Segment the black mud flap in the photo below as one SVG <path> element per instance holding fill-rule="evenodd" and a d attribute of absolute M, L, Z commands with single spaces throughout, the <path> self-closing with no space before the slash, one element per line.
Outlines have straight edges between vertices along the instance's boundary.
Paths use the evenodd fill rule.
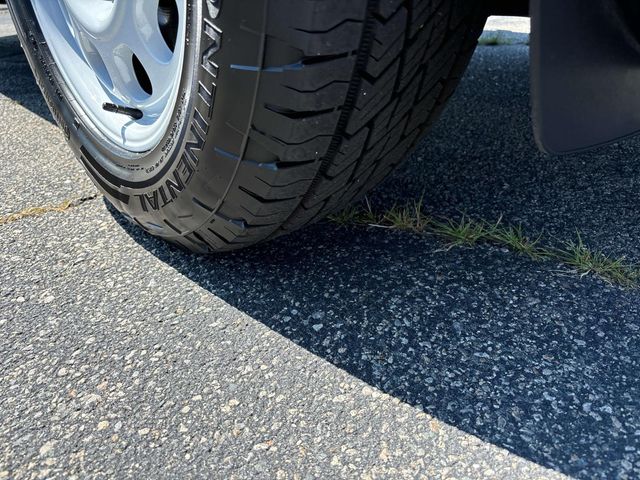
<path fill-rule="evenodd" d="M 640 132 L 640 0 L 531 0 L 532 33 L 531 38 L 531 76 L 534 130 L 537 143 L 542 150 L 551 153 L 568 153 L 586 149 L 621 139 Z"/>

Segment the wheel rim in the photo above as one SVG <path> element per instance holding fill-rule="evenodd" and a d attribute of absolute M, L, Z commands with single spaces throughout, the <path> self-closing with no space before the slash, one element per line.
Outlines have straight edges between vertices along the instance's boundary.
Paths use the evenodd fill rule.
<path fill-rule="evenodd" d="M 98 130 L 112 142 L 127 150 L 140 153 L 153 149 L 163 137 L 172 118 L 180 84 L 184 59 L 186 0 L 31 0 L 37 18 L 48 45 L 63 77 L 81 108 Z"/>

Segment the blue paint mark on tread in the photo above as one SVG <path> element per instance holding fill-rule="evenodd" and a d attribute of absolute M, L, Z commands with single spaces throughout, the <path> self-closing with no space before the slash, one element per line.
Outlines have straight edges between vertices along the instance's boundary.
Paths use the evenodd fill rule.
<path fill-rule="evenodd" d="M 275 171 L 278 171 L 278 166 L 274 163 L 264 163 L 258 162 L 251 160 L 245 160 L 244 163 L 250 164 L 255 166 L 259 168 Z"/>
<path fill-rule="evenodd" d="M 239 156 L 227 151 L 217 147 L 214 147 L 214 151 L 226 157 L 231 158 L 237 160 L 239 160 Z"/>
<path fill-rule="evenodd" d="M 256 167 L 270 170 L 277 171 L 279 167 L 274 163 L 263 163 L 244 159 L 243 162 L 244 163 L 256 166 Z M 218 147 L 214 147 L 214 151 L 219 154 L 226 157 L 236 160 L 240 160 L 239 156 Z"/>
<path fill-rule="evenodd" d="M 286 65 L 270 67 L 263 67 L 261 70 L 259 66 L 242 65 L 236 64 L 231 64 L 230 68 L 238 70 L 259 72 L 258 71 L 273 73 L 282 73 L 286 71 L 293 71 L 300 70 L 304 68 L 304 64 L 301 62 L 297 62 L 295 63 Z"/>

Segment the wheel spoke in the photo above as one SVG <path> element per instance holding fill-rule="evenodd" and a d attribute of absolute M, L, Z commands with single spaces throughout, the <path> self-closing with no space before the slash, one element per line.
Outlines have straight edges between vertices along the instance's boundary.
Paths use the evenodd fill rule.
<path fill-rule="evenodd" d="M 139 60 L 150 80 L 153 90 L 149 103 L 154 104 L 165 100 L 169 88 L 175 79 L 170 73 L 175 70 L 175 63 L 177 59 L 167 45 L 162 35 L 158 22 L 158 1 L 147 1 L 133 2 L 129 0 L 118 0 L 122 3 L 127 3 L 130 17 L 133 21 L 131 31 L 135 32 L 135 39 L 130 42 L 129 47 Z"/>
<path fill-rule="evenodd" d="M 148 49 L 143 47 L 132 51 L 136 55 L 150 80 L 153 90 L 151 97 L 155 100 L 160 99 L 174 80 L 171 76 L 172 66 L 171 61 L 164 63 L 157 61 L 154 55 Z"/>
<path fill-rule="evenodd" d="M 103 61 L 108 73 L 113 86 L 113 93 L 115 97 L 132 106 L 140 106 L 136 100 L 143 98 L 142 94 L 135 94 L 140 88 L 131 65 L 130 55 L 127 49 L 123 49 L 112 45 L 107 46 L 102 43 L 98 43 L 102 46 L 100 56 Z"/>
<path fill-rule="evenodd" d="M 108 8 L 98 9 L 104 20 L 103 24 L 93 19 L 78 22 L 83 33 L 83 41 L 88 44 L 84 47 L 85 52 L 94 49 L 102 59 L 110 76 L 116 95 L 129 103 L 133 102 L 138 106 L 141 99 L 148 97 L 148 107 L 152 107 L 156 104 L 163 101 L 173 80 L 171 73 L 173 66 L 174 55 L 164 41 L 158 23 L 158 1 L 148 1 L 116 0 L 112 3 L 106 0 L 91 0 L 85 4 L 85 0 L 65 0 L 74 8 L 72 15 L 74 19 L 77 13 L 86 14 L 87 5 L 97 2 L 101 5 L 107 4 Z M 144 95 L 134 65 L 133 55 L 136 56 L 151 84 L 151 95 Z"/>
<path fill-rule="evenodd" d="M 167 63 L 171 60 L 173 53 L 166 44 L 162 36 L 158 20 L 158 1 L 145 1 L 133 2 L 129 0 L 118 0 L 121 2 L 126 1 L 134 24 L 133 29 L 137 36 L 137 44 L 147 49 L 150 55 L 154 57 L 158 62 Z"/>
<path fill-rule="evenodd" d="M 59 0 L 65 8 L 69 18 L 77 29 L 80 29 L 92 37 L 99 37 L 109 34 L 109 30 L 112 26 L 112 20 L 114 12 L 114 5 L 111 1 L 105 0 Z"/>
<path fill-rule="evenodd" d="M 175 0 L 175 4 L 167 0 L 30 0 L 56 20 L 47 23 L 57 30 L 56 35 L 66 39 L 61 50 L 72 48 L 75 56 L 86 65 L 76 67 L 70 64 L 78 62 L 77 58 L 69 62 L 69 72 L 78 77 L 69 83 L 85 86 L 86 96 L 92 100 L 92 109 L 114 136 L 126 143 L 122 132 L 131 128 L 131 120 L 113 113 L 105 112 L 101 105 L 106 102 L 142 111 L 145 116 L 135 121 L 141 125 L 149 125 L 168 115 L 167 110 L 173 103 L 179 81 L 185 44 L 184 37 L 186 28 L 183 24 L 187 0 Z M 141 143 L 149 142 L 141 137 Z M 91 71 L 96 78 L 91 79 Z"/>

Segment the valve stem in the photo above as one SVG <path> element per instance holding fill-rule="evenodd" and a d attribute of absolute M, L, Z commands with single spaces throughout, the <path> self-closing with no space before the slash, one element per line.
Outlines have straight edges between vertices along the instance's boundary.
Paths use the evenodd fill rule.
<path fill-rule="evenodd" d="M 103 103 L 102 108 L 106 111 L 114 113 L 119 114 L 127 115 L 135 120 L 140 120 L 144 115 L 142 111 L 138 109 L 124 106 L 118 105 L 111 103 Z"/>

